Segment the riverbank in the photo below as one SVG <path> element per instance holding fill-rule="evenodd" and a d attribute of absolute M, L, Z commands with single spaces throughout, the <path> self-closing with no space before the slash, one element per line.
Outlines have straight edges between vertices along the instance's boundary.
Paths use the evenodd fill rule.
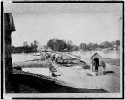
<path fill-rule="evenodd" d="M 48 61 L 46 60 L 34 59 L 35 60 L 22 61 L 15 62 L 11 65 L 14 67 L 18 67 L 16 66 L 23 68 L 35 68 L 33 67 L 38 68 L 48 68 L 49 66 Z"/>
<path fill-rule="evenodd" d="M 33 59 L 35 60 L 31 60 L 23 61 L 13 62 L 13 67 L 20 66 L 22 68 L 34 68 L 32 67 L 40 68 L 38 67 L 43 68 L 48 68 L 49 66 L 48 61 L 47 60 Z M 103 61 L 106 63 L 117 66 L 120 66 L 120 58 L 103 58 Z"/>
<path fill-rule="evenodd" d="M 120 58 L 103 58 L 103 61 L 106 63 L 117 66 L 120 66 Z"/>
<path fill-rule="evenodd" d="M 118 66 L 120 60 L 119 59 L 115 59 L 109 58 L 111 59 L 107 58 L 109 59 L 104 59 L 106 63 L 107 67 L 106 66 L 106 71 L 109 72 L 105 75 L 97 76 L 90 76 L 86 75 L 85 71 L 82 67 L 78 67 L 78 66 L 70 68 L 71 67 L 58 67 L 58 68 L 61 72 L 62 73 L 60 77 L 59 75 L 57 78 L 58 81 L 62 81 L 69 86 L 65 86 L 61 85 L 59 86 L 56 84 L 52 85 L 53 89 L 50 91 L 53 93 L 57 93 L 55 92 L 62 93 L 60 92 L 67 93 L 95 93 L 108 92 L 115 93 L 120 91 L 120 70 L 119 72 L 120 67 L 114 67 L 117 65 L 110 65 L 113 64 L 117 64 Z M 25 72 L 24 68 L 25 69 L 29 68 L 28 72 L 33 71 L 30 73 L 41 75 L 45 74 L 43 73 L 44 69 L 49 71 L 49 65 L 47 60 L 35 59 L 34 60 L 22 61 L 13 63 L 13 67 L 21 67 Z M 28 92 L 31 93 L 41 93 L 48 92 L 51 90 L 47 91 L 48 90 L 43 91 L 38 88 L 38 90 L 35 90 L 31 87 L 29 87 L 24 85 L 20 85 L 21 94 L 22 93 Z M 112 63 L 115 61 L 117 61 L 117 63 Z M 44 83 L 44 87 L 46 86 Z M 28 79 L 28 78 L 26 79 L 27 81 Z M 38 71 L 39 73 L 36 72 Z M 112 72 L 114 73 L 109 73 Z M 43 71 L 42 69 L 43 67 Z M 46 74 L 48 73 L 44 73 Z M 31 77 L 33 76 L 29 76 Z M 29 78 L 31 79 L 33 78 Z M 47 82 L 49 82 L 48 80 Z M 56 85 L 56 89 L 55 87 Z M 63 88 L 65 87 L 65 89 Z M 69 89 L 70 87 L 70 91 Z M 35 70 L 32 70 L 33 69 Z M 97 81 L 94 81 L 95 80 Z M 46 84 L 46 81 L 45 82 Z M 58 87 L 60 88 L 57 88 Z"/>
<path fill-rule="evenodd" d="M 59 83 L 63 83 L 58 79 L 58 77 L 56 81 L 53 81 L 56 79 L 52 78 L 49 78 L 52 80 L 48 80 L 44 78 L 41 78 L 44 76 L 35 74 L 32 75 L 30 72 L 30 74 L 26 73 L 28 74 L 22 74 L 25 72 L 21 72 L 23 73 L 21 74 L 14 75 L 14 83 L 17 83 L 18 81 L 19 85 L 19 93 L 107 93 L 109 92 L 103 89 L 95 89 L 97 88 L 93 89 L 81 88 L 77 88 L 69 86 L 67 86 L 64 84 L 57 84 Z"/>

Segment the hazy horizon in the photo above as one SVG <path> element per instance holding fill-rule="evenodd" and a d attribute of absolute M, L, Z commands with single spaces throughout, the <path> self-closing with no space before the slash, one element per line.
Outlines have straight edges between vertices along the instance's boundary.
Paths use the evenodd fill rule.
<path fill-rule="evenodd" d="M 29 45 L 35 41 L 36 40 L 34 40 L 30 42 L 26 41 L 24 41 L 23 40 L 22 45 L 16 45 L 18 46 L 12 45 L 13 46 L 18 47 L 19 46 L 23 46 L 23 42 L 28 42 L 28 46 Z M 104 42 L 105 42 L 107 41 L 104 41 L 100 43 L 95 42 L 97 43 L 95 43 L 94 44 L 98 43 L 97 44 L 99 45 Z M 48 40 L 46 43 L 46 44 L 41 45 L 40 43 L 39 46 L 43 46 L 47 44 Z M 72 45 L 80 46 L 81 43 L 80 44 L 76 45 L 78 44 L 74 44 Z M 85 43 L 87 42 L 81 42 L 83 43 L 90 44 L 88 43 L 92 43 L 94 42 Z M 119 40 L 121 39 L 118 39 L 114 40 L 113 39 L 114 43 L 116 40 Z M 113 41 L 108 41 L 108 42 L 112 42 Z M 69 41 L 71 40 L 67 40 L 65 41 Z M 64 39 L 59 39 L 62 40 Z M 39 43 L 38 40 L 37 42 Z M 54 37 L 53 39 L 55 39 Z M 56 39 L 58 39 L 57 37 Z"/>
<path fill-rule="evenodd" d="M 90 42 L 99 44 L 105 41 L 113 41 L 118 39 L 119 41 L 121 32 L 121 24 L 120 20 L 122 8 L 121 10 L 121 4 L 114 4 L 110 3 L 106 4 L 101 3 L 97 4 L 90 3 L 82 4 L 76 3 L 78 4 L 64 4 L 66 3 L 60 4 L 39 4 L 35 3 L 37 4 L 6 4 L 5 11 L 8 11 L 12 13 L 16 30 L 16 31 L 12 33 L 12 45 L 17 46 L 21 46 L 23 42 L 23 41 L 27 41 L 29 43 L 33 42 L 34 40 L 38 41 L 40 45 L 45 45 L 49 39 L 57 38 L 58 39 L 70 40 L 74 43 L 72 44 L 78 45 L 81 43 L 90 43 Z"/>
<path fill-rule="evenodd" d="M 70 40 L 74 43 L 73 44 L 79 45 L 81 43 L 89 43 L 91 42 L 96 43 L 100 43 L 106 41 L 111 41 L 119 39 L 119 21 L 118 17 L 113 14 L 106 13 L 96 14 L 80 14 L 74 13 L 72 14 L 62 13 L 60 14 L 37 14 L 39 15 L 33 14 L 22 14 L 19 16 L 15 16 L 13 13 L 15 28 L 16 26 L 16 30 L 12 35 L 12 44 L 16 46 L 21 45 L 22 45 L 23 41 L 32 42 L 33 40 L 37 40 L 41 45 L 45 45 L 49 39 L 57 38 L 60 39 Z"/>

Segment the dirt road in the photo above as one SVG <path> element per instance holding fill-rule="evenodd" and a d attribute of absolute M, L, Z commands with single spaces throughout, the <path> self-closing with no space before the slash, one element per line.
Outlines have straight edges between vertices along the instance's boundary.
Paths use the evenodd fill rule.
<path fill-rule="evenodd" d="M 78 66 L 72 67 L 73 68 L 67 67 L 58 67 L 58 71 L 57 72 L 62 76 L 57 76 L 57 78 L 56 79 L 60 81 L 64 81 L 62 82 L 64 83 L 68 86 L 72 87 L 88 89 L 103 89 L 109 91 L 107 92 L 115 93 L 120 92 L 120 66 L 111 65 L 107 63 L 106 64 L 106 71 L 108 71 L 110 72 L 105 75 L 97 76 L 87 76 L 86 71 L 82 68 Z M 36 61 L 35 65 L 34 63 L 30 63 L 29 65 L 27 63 L 23 65 L 27 65 L 29 66 L 31 67 L 32 66 L 30 65 L 35 66 L 36 69 L 39 68 L 41 68 L 41 70 L 38 69 L 38 70 L 31 70 L 31 68 L 29 68 L 32 72 L 30 73 L 37 73 L 37 75 L 39 71 L 39 74 L 44 74 L 44 73 L 45 72 L 42 72 L 46 70 L 40 71 L 42 70 L 42 68 L 43 62 L 39 61 L 40 62 Z M 48 72 L 49 77 L 50 76 L 49 69 L 47 66 L 46 68 L 47 72 L 45 74 Z M 36 67 L 37 64 L 40 67 Z M 87 60 L 88 62 L 86 63 L 89 63 L 89 60 Z M 21 64 L 23 64 L 22 62 Z M 40 65 L 41 63 L 42 65 Z"/>
<path fill-rule="evenodd" d="M 73 87 L 80 88 L 95 89 L 103 89 L 108 91 L 109 92 L 113 93 L 120 92 L 120 80 L 119 69 L 118 65 L 117 67 L 109 65 L 110 64 L 105 64 L 107 65 L 107 69 L 105 70 L 110 71 L 116 72 L 114 73 L 109 73 L 105 75 L 97 76 L 87 76 L 87 75 L 84 69 L 77 68 L 73 67 L 75 68 L 65 67 L 58 67 L 58 68 L 62 73 L 64 75 L 62 75 L 56 78 L 59 80 L 63 81 L 67 83 L 67 85 L 69 85 Z"/>

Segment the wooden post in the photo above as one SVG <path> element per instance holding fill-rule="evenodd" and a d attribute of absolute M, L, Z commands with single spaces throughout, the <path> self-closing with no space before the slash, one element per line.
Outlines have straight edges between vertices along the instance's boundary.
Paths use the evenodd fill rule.
<path fill-rule="evenodd" d="M 6 93 L 10 93 L 10 92 L 14 91 L 13 87 L 13 83 L 12 68 L 12 63 L 11 50 L 12 42 L 11 37 L 11 33 L 16 30 L 15 29 L 13 22 L 12 14 L 10 13 L 4 13 L 4 41 L 5 55 L 5 69 L 4 67 L 5 71 L 5 91 Z"/>

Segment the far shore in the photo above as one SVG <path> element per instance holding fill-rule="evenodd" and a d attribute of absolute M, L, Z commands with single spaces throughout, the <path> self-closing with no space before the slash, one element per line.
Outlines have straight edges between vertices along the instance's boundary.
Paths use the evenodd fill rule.
<path fill-rule="evenodd" d="M 91 50 L 77 50 L 69 51 L 65 51 L 65 53 L 75 52 L 80 51 L 86 51 L 84 52 L 89 51 L 93 51 L 100 50 L 98 51 L 109 50 L 115 50 L 119 51 L 119 49 L 93 49 Z M 34 52 L 34 51 L 30 52 L 12 52 L 12 54 L 19 54 L 26 53 L 24 54 L 33 53 L 39 53 L 39 51 Z"/>

